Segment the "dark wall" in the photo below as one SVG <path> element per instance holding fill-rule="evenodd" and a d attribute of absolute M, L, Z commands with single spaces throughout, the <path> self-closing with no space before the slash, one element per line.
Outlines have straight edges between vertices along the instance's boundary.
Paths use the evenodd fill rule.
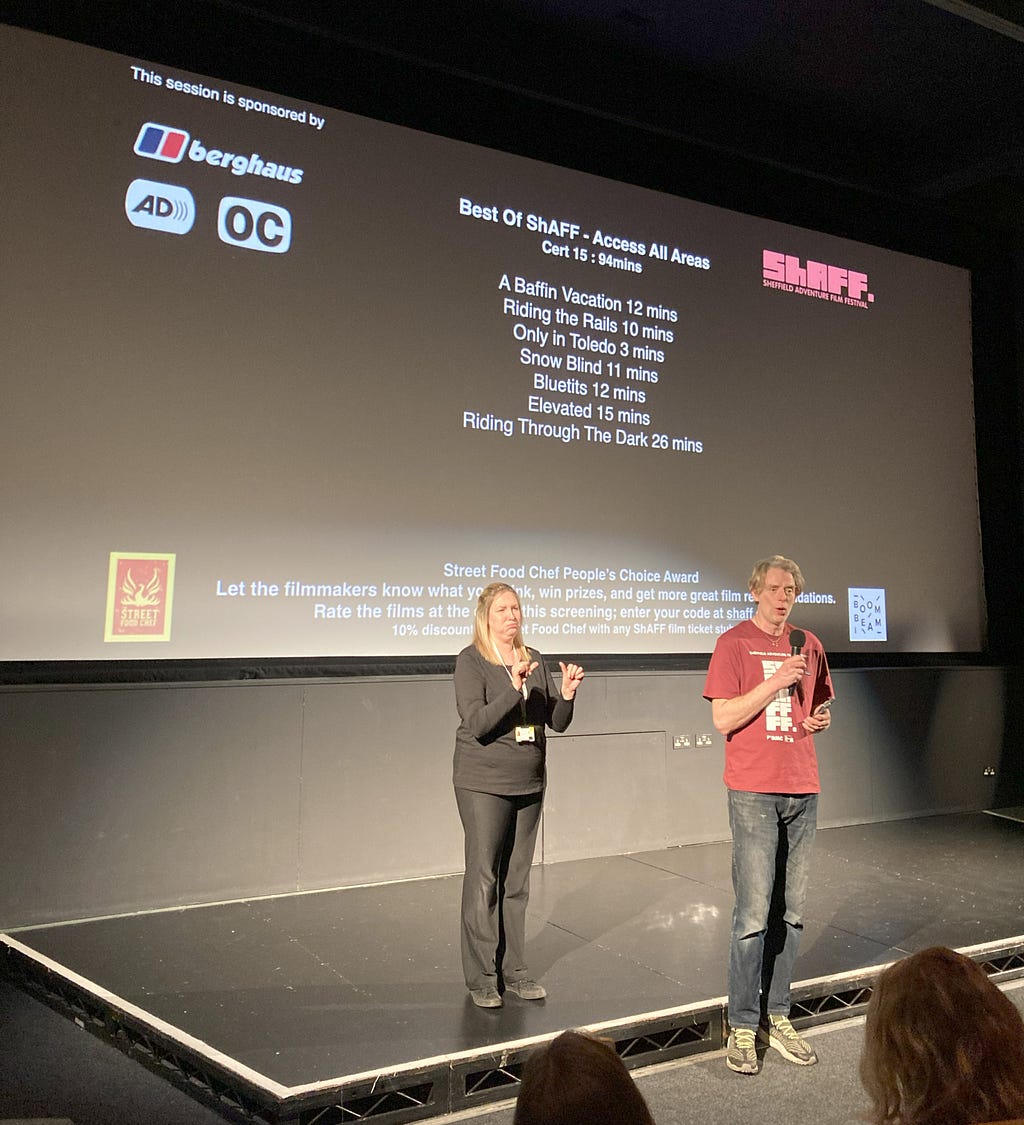
<path fill-rule="evenodd" d="M 0 820 L 0 930 L 55 921 L 459 872 L 462 867 L 462 834 L 450 780 L 456 713 L 450 676 L 390 676 L 331 681 L 0 688 L 0 757 L 4 763 L 4 813 Z M 612 855 L 729 838 L 721 737 L 712 731 L 709 706 L 701 696 L 704 672 L 593 672 L 586 677 L 570 731 L 550 740 L 543 834 L 537 858 L 544 862 Z M 999 668 L 838 670 L 834 724 L 816 740 L 822 784 L 819 823 L 827 827 L 992 807 L 997 789 L 1011 789 L 1004 738 L 1007 708 L 1022 695 L 1021 679 Z M 675 748 L 680 734 L 690 738 L 689 748 Z M 695 745 L 699 734 L 709 734 L 709 746 Z"/>

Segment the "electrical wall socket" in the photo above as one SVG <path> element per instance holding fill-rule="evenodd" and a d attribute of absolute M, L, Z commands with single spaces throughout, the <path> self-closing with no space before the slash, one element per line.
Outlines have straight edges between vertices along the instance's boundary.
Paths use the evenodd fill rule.
<path fill-rule="evenodd" d="M 705 733 L 703 734 L 697 734 L 695 737 L 695 746 L 699 748 L 702 747 L 710 747 L 712 744 L 712 735 Z"/>
<path fill-rule="evenodd" d="M 677 750 L 690 748 L 692 744 L 691 739 L 689 735 L 676 735 L 673 740 L 673 748 Z"/>

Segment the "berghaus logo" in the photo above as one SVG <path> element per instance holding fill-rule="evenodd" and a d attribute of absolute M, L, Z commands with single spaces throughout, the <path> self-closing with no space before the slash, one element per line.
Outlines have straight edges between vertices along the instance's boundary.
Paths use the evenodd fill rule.
<path fill-rule="evenodd" d="M 296 185 L 302 182 L 305 170 L 263 158 L 259 153 L 244 154 L 208 147 L 199 136 L 194 138 L 185 130 L 147 121 L 140 130 L 133 149 L 136 154 L 147 158 L 176 163 L 180 162 L 187 156 L 190 161 L 226 169 L 236 176 L 252 175 Z"/>
<path fill-rule="evenodd" d="M 134 152 L 138 155 L 158 160 L 175 163 L 181 162 L 185 154 L 190 135 L 185 131 L 151 122 L 147 122 L 141 128 L 134 146 Z"/>

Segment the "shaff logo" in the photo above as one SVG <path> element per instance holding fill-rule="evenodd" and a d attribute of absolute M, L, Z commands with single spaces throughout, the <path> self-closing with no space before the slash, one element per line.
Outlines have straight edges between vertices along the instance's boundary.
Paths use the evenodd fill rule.
<path fill-rule="evenodd" d="M 848 305 L 856 305 L 865 308 L 876 299 L 868 287 L 868 277 L 866 273 L 809 259 L 805 261 L 798 257 L 765 248 L 762 253 L 762 281 L 764 286 L 784 290 Z"/>
<path fill-rule="evenodd" d="M 175 163 L 179 162 L 184 158 L 190 134 L 182 130 L 150 122 L 142 126 L 134 146 L 134 152 L 143 157 Z"/>
<path fill-rule="evenodd" d="M 887 632 L 885 588 L 848 588 L 850 641 L 887 641 Z"/>
<path fill-rule="evenodd" d="M 291 213 L 283 207 L 250 199 L 228 196 L 221 199 L 218 212 L 218 235 L 223 242 L 238 247 L 272 253 L 286 253 L 290 246 L 292 227 Z"/>
<path fill-rule="evenodd" d="M 175 559 L 175 554 L 111 552 L 109 561 L 107 605 L 104 640 L 108 642 L 170 641 Z"/>
<path fill-rule="evenodd" d="M 125 197 L 125 208 L 128 219 L 134 226 L 182 235 L 191 231 L 196 215 L 196 206 L 191 192 L 184 187 L 143 179 L 136 179 L 130 184 Z"/>

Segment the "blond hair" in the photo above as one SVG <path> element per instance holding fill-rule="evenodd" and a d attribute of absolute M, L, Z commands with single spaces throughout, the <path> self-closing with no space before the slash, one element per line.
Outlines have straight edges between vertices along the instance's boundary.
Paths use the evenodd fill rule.
<path fill-rule="evenodd" d="M 775 568 L 783 570 L 790 574 L 793 578 L 797 596 L 801 594 L 805 586 L 805 580 L 797 563 L 793 560 L 780 555 L 774 555 L 757 562 L 752 571 L 748 586 L 749 591 L 756 596 L 763 590 L 768 570 Z"/>
<path fill-rule="evenodd" d="M 514 595 L 521 612 L 521 603 L 518 593 L 514 588 L 503 582 L 495 582 L 485 587 L 479 595 L 474 617 L 473 645 L 482 656 L 491 663 L 499 663 L 489 628 L 489 613 L 494 600 L 502 593 L 509 592 Z M 523 659 L 527 659 L 527 649 L 522 639 L 521 624 L 513 640 L 513 648 L 517 653 L 521 653 Z"/>

